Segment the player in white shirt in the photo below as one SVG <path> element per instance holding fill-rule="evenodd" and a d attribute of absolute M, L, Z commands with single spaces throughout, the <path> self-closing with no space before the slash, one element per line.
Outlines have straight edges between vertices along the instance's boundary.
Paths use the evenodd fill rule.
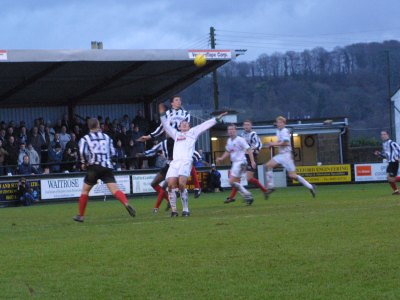
<path fill-rule="evenodd" d="M 251 167 L 255 169 L 256 168 L 256 164 L 254 159 L 253 152 L 251 148 L 244 138 L 237 136 L 236 126 L 232 124 L 228 126 L 227 130 L 229 138 L 227 142 L 226 149 L 222 156 L 219 157 L 215 160 L 218 162 L 223 160 L 229 156 L 232 164 L 231 166 L 229 182 L 232 187 L 237 189 L 240 193 L 244 199 L 247 205 L 251 205 L 253 202 L 253 196 L 246 188 L 241 185 L 240 180 L 243 174 L 246 174 L 247 168 L 247 163 L 246 154 L 249 156 Z M 223 203 L 230 203 L 236 200 L 233 198 L 227 198 Z"/>
<path fill-rule="evenodd" d="M 204 122 L 190 129 L 190 123 L 184 120 L 182 120 L 179 126 L 180 131 L 171 126 L 165 114 L 165 108 L 164 104 L 160 104 L 159 109 L 162 125 L 169 136 L 174 139 L 173 158 L 166 175 L 166 177 L 168 184 L 168 191 L 171 208 L 171 217 L 175 217 L 178 216 L 176 204 L 176 197 L 175 188 L 179 188 L 182 204 L 182 216 L 189 216 L 190 214 L 188 203 L 188 193 L 186 189 L 186 184 L 192 168 L 193 157 L 192 157 L 195 150 L 195 144 L 199 135 L 216 124 L 227 112 L 221 114 L 217 117 Z"/>
<path fill-rule="evenodd" d="M 286 119 L 281 116 L 276 118 L 277 133 L 276 134 L 277 138 L 277 142 L 270 142 L 265 145 L 270 148 L 278 145 L 279 150 L 279 154 L 275 155 L 271 160 L 266 163 L 267 173 L 267 182 L 268 194 L 272 193 L 275 189 L 273 178 L 273 170 L 276 166 L 281 165 L 286 169 L 290 178 L 298 181 L 307 188 L 308 188 L 313 197 L 315 197 L 315 187 L 306 180 L 301 176 L 296 173 L 296 168 L 293 159 L 292 154 L 292 150 L 290 134 L 289 130 L 285 127 L 286 123 Z"/>

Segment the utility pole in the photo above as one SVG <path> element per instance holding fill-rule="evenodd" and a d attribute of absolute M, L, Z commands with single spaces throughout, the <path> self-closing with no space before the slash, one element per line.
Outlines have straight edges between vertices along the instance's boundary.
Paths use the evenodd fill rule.
<path fill-rule="evenodd" d="M 217 111 L 218 111 L 219 107 L 219 93 L 218 88 L 217 73 L 215 69 L 212 73 L 213 85 L 213 90 L 214 106 L 214 110 Z M 215 44 L 216 46 L 215 39 L 215 29 L 214 27 L 210 27 L 210 41 L 211 49 L 215 49 Z"/>
<path fill-rule="evenodd" d="M 388 90 L 389 118 L 389 123 L 390 121 L 389 127 L 390 135 L 392 138 L 393 132 L 393 114 L 392 110 L 391 91 L 391 71 L 390 58 L 390 54 L 388 50 L 386 50 L 387 70 L 387 86 Z"/>

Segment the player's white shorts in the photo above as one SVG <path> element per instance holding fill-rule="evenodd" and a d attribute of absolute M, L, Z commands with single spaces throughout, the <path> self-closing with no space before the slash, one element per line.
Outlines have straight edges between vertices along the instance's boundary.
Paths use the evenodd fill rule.
<path fill-rule="evenodd" d="M 244 161 L 240 161 L 232 162 L 231 170 L 230 171 L 230 175 L 237 178 L 241 178 L 242 176 L 242 174 L 246 173 L 247 169 L 247 162 L 245 159 Z"/>
<path fill-rule="evenodd" d="M 279 154 L 273 157 L 272 159 L 276 162 L 281 165 L 289 172 L 295 172 L 296 168 L 291 153 L 282 153 L 284 154 Z"/>
<path fill-rule="evenodd" d="M 166 179 L 170 178 L 171 177 L 176 177 L 182 176 L 189 177 L 192 167 L 192 160 L 172 160 L 170 164 L 166 175 Z"/>

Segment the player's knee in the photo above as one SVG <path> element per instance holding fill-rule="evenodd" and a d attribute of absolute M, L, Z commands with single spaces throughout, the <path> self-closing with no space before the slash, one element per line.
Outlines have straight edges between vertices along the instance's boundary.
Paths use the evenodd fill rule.
<path fill-rule="evenodd" d="M 186 184 L 180 183 L 179 184 L 179 189 L 180 191 L 184 191 L 186 187 Z"/>

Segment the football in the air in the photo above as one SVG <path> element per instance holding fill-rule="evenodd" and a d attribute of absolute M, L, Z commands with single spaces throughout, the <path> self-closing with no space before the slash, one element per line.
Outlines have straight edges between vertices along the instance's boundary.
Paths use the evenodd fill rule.
<path fill-rule="evenodd" d="M 198 67 L 203 67 L 206 63 L 206 57 L 202 54 L 197 54 L 194 59 L 194 64 Z"/>

